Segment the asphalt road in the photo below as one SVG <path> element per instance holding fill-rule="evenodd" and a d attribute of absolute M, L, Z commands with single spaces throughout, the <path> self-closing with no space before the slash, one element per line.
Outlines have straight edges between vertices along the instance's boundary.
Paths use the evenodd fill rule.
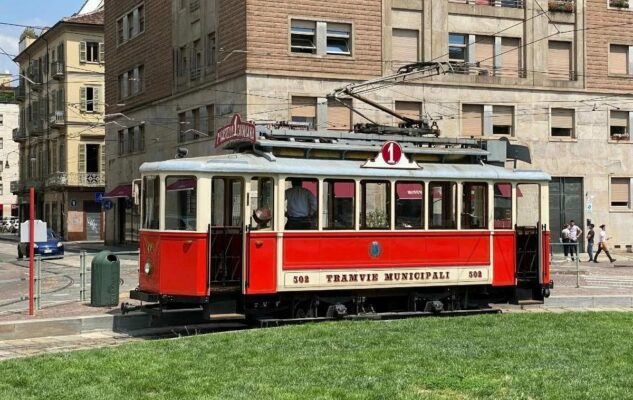
<path fill-rule="evenodd" d="M 64 258 L 42 260 L 41 269 L 41 292 L 40 305 L 44 307 L 71 302 L 78 302 L 80 298 L 81 283 L 80 252 L 84 246 L 90 253 L 86 258 L 86 299 L 90 301 L 91 265 L 93 254 L 103 247 L 96 245 L 83 246 L 74 244 L 66 246 Z M 28 259 L 17 260 L 17 243 L 0 240 L 0 313 L 8 313 L 28 309 L 28 283 L 29 263 Z M 138 278 L 138 264 L 137 257 L 133 255 L 119 256 L 121 266 L 120 287 L 120 293 L 125 293 L 137 286 Z"/>

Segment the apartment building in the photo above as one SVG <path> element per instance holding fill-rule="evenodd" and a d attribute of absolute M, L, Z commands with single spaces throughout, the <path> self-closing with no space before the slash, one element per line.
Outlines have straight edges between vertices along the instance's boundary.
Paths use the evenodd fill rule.
<path fill-rule="evenodd" d="M 99 240 L 103 238 L 104 218 L 100 201 L 105 188 L 105 130 L 103 125 L 104 103 L 104 68 L 103 9 L 62 19 L 39 36 L 26 30 L 20 43 L 20 52 L 14 60 L 20 65 L 20 85 L 17 99 L 20 103 L 19 128 L 14 134 L 14 140 L 19 143 L 20 175 L 18 180 L 12 183 L 11 191 L 19 196 L 22 218 L 28 217 L 28 189 L 34 186 L 36 193 L 36 215 L 47 222 L 49 227 L 59 232 L 68 240 Z"/>
<path fill-rule="evenodd" d="M 13 142 L 12 136 L 14 131 L 18 126 L 18 106 L 15 99 L 15 89 L 12 84 L 13 76 L 9 74 L 0 74 L 0 218 L 18 216 L 18 210 L 17 197 L 11 193 L 9 185 L 11 181 L 16 179 L 19 173 L 19 156 L 17 143 Z"/>
<path fill-rule="evenodd" d="M 190 156 L 213 153 L 212 134 L 236 113 L 252 121 L 296 121 L 320 130 L 350 130 L 354 123 L 368 122 L 336 102 L 328 101 L 327 94 L 344 85 L 393 73 L 404 64 L 425 61 L 448 61 L 478 63 L 478 73 L 441 75 L 374 91 L 367 96 L 406 115 L 425 118 L 438 124 L 443 136 L 504 138 L 531 147 L 533 164 L 521 164 L 517 167 L 542 169 L 553 176 L 550 192 L 550 228 L 555 233 L 569 220 L 607 224 L 615 245 L 628 245 L 631 222 L 631 196 L 633 161 L 629 138 L 631 67 L 629 52 L 633 39 L 630 29 L 612 29 L 627 25 L 632 11 L 609 0 L 440 0 L 358 0 L 345 2 L 309 1 L 280 2 L 269 0 L 175 0 L 171 2 L 170 50 L 163 39 L 141 34 L 131 46 L 149 46 L 166 62 L 173 59 L 171 76 L 160 79 L 163 97 L 136 107 L 112 109 L 124 113 L 116 121 L 126 127 L 108 125 L 107 136 L 113 152 L 121 157 L 107 172 L 120 182 L 107 184 L 110 191 L 137 178 L 141 162 L 175 157 L 177 148 L 187 148 Z M 106 95 L 110 103 L 123 96 L 132 84 L 124 84 L 134 65 L 113 71 Z M 106 35 L 117 35 L 117 21 L 142 1 L 130 1 L 127 11 L 106 0 Z M 392 118 L 355 100 L 348 101 L 376 123 L 395 124 Z M 130 129 L 135 124 L 143 125 L 144 147 L 130 153 Z M 108 233 L 108 240 L 121 241 L 117 232 Z M 108 57 L 119 58 L 108 51 Z"/>

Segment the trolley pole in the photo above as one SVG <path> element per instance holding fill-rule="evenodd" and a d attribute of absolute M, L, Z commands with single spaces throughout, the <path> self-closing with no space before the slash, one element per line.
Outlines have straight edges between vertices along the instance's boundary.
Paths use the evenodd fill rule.
<path fill-rule="evenodd" d="M 34 271 L 34 234 L 35 228 L 34 224 L 35 206 L 35 194 L 34 187 L 29 187 L 29 194 L 30 201 L 29 214 L 29 315 L 32 316 L 34 315 L 34 278 L 35 280 Z"/>

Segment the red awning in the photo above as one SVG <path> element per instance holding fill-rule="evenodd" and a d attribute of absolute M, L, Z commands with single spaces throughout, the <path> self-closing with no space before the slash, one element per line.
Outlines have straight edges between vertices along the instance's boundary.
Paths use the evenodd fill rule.
<path fill-rule="evenodd" d="M 397 193 L 398 199 L 403 200 L 421 200 L 423 195 L 423 185 L 416 183 L 397 183 Z"/>
<path fill-rule="evenodd" d="M 107 193 L 102 197 L 106 198 L 127 198 L 131 197 L 132 193 L 132 184 L 123 184 L 125 185 L 120 185 L 111 191 Z"/>
<path fill-rule="evenodd" d="M 169 191 L 184 191 L 193 190 L 197 187 L 197 183 L 196 179 L 192 178 L 188 178 L 186 179 L 181 179 L 167 186 L 166 190 Z"/>

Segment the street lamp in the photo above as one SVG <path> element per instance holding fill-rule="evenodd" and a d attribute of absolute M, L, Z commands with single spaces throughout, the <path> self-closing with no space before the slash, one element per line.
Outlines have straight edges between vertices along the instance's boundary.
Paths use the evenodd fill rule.
<path fill-rule="evenodd" d="M 10 167 L 9 160 L 8 162 L 9 156 L 13 153 L 18 154 L 18 158 L 19 156 L 19 155 L 18 151 L 10 151 L 6 156 L 4 168 L 7 169 L 11 168 Z"/>

